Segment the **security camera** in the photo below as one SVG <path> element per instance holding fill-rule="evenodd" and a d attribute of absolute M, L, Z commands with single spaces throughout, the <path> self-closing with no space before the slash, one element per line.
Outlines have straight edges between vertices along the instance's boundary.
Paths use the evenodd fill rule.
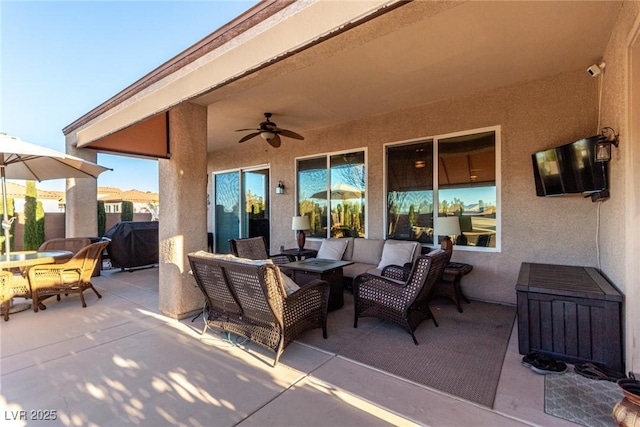
<path fill-rule="evenodd" d="M 587 70 L 588 74 L 593 77 L 598 76 L 605 67 L 605 63 L 601 62 L 600 64 L 594 64 L 590 66 Z"/>

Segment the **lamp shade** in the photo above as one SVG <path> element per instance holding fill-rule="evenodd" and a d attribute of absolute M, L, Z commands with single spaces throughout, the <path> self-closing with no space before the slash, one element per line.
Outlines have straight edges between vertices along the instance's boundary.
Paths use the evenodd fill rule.
<path fill-rule="evenodd" d="M 460 228 L 460 224 L 458 216 L 449 216 L 445 217 L 436 217 L 435 225 L 437 234 L 441 236 L 458 236 L 461 232 Z"/>
<path fill-rule="evenodd" d="M 262 131 L 260 134 L 261 137 L 266 140 L 269 141 L 275 137 L 273 136 L 277 135 L 273 132 L 269 131 Z"/>
<path fill-rule="evenodd" d="M 310 225 L 309 218 L 306 216 L 294 216 L 292 219 L 292 230 L 306 230 L 310 229 Z"/>

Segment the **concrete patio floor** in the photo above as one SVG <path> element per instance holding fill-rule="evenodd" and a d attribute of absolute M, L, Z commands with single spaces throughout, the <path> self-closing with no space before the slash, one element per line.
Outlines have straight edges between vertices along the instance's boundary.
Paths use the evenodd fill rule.
<path fill-rule="evenodd" d="M 544 378 L 522 367 L 517 349 L 517 332 L 514 328 L 505 360 L 493 410 L 406 381 L 337 356 L 294 342 L 285 351 L 277 367 L 272 367 L 273 354 L 255 345 L 234 346 L 213 330 L 202 337 L 203 317 L 178 321 L 163 316 L 158 309 L 158 268 L 132 271 L 106 270 L 93 281 L 104 297 L 99 300 L 92 291 L 85 292 L 87 307 L 83 309 L 77 295 L 47 300 L 47 310 L 35 313 L 31 310 L 11 315 L 10 322 L 0 322 L 1 357 L 0 400 L 2 425 L 137 426 L 370 426 L 374 425 L 487 426 L 539 425 L 544 426 L 573 426 L 577 425 L 544 413 Z M 52 416 L 54 410 L 56 420 L 35 422 L 37 417 Z"/>

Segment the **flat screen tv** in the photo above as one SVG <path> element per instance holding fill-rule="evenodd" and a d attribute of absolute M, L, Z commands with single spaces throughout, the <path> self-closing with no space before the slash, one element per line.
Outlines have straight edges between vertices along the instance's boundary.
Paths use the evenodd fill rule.
<path fill-rule="evenodd" d="M 595 155 L 596 144 L 601 136 L 593 136 L 554 148 L 534 153 L 532 157 L 536 191 L 537 196 L 549 196 L 580 193 L 586 195 L 608 189 L 608 162 L 595 162 Z"/>

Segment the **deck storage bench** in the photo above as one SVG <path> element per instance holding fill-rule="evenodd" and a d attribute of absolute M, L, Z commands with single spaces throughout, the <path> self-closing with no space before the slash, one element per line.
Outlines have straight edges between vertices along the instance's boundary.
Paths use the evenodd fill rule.
<path fill-rule="evenodd" d="M 516 287 L 517 295 L 519 353 L 524 354 L 535 351 L 571 363 L 594 362 L 624 373 L 621 319 L 623 296 L 613 285 L 594 268 L 588 267 L 527 263 L 522 263 Z"/>

